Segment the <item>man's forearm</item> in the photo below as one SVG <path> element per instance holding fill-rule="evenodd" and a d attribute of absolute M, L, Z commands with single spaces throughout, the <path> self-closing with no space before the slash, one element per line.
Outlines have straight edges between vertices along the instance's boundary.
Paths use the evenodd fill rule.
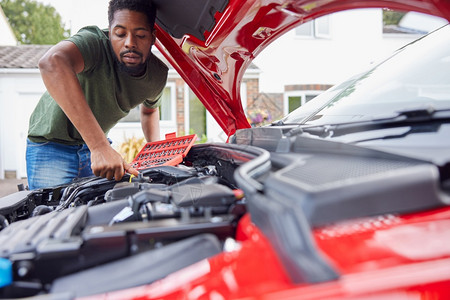
<path fill-rule="evenodd" d="M 159 115 L 159 110 L 158 108 L 152 109 L 146 108 L 145 106 L 141 105 L 141 123 L 144 136 L 147 142 L 152 142 L 160 140 L 160 136 Z"/>
<path fill-rule="evenodd" d="M 77 47 L 73 44 L 67 41 L 63 41 L 52 48 L 39 62 L 39 68 L 45 85 L 48 91 L 78 131 L 91 152 L 91 167 L 94 174 L 109 179 L 114 178 L 119 181 L 123 176 L 125 171 L 137 176 L 137 171 L 124 161 L 120 154 L 111 147 L 101 127 L 95 117 L 87 102 L 76 74 L 81 72 L 84 68 L 84 61 Z"/>
<path fill-rule="evenodd" d="M 110 146 L 100 126 L 88 105 L 76 75 L 77 69 L 82 69 L 83 65 L 79 66 L 72 63 L 62 54 L 62 50 L 70 51 L 71 44 L 62 45 L 58 45 L 61 51 L 56 50 L 47 54 L 40 60 L 39 65 L 42 78 L 47 89 L 51 96 L 58 104 L 72 123 L 77 129 L 85 142 L 91 150 L 99 147 Z"/>

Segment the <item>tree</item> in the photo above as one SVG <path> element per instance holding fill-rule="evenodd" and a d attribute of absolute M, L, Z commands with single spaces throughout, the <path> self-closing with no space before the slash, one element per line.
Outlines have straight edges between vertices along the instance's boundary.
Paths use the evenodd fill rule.
<path fill-rule="evenodd" d="M 39 3 L 33 0 L 0 0 L 0 4 L 15 35 L 18 41 L 23 44 L 55 44 L 69 36 L 69 31 L 65 29 L 60 15 L 52 6 Z"/>
<path fill-rule="evenodd" d="M 389 10 L 390 9 L 383 9 L 383 25 L 398 25 L 400 21 L 405 14 L 405 12 Z"/>

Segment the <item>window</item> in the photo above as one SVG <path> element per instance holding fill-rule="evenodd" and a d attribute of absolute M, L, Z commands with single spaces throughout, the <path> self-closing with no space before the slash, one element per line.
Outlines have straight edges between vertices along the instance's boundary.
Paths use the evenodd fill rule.
<path fill-rule="evenodd" d="M 160 118 L 161 122 L 170 123 L 175 123 L 175 94 L 174 90 L 175 88 L 175 84 L 169 82 L 164 89 L 161 98 L 160 114 Z M 120 122 L 140 122 L 140 106 L 135 107 L 137 108 L 132 109 L 126 117 L 122 118 Z"/>
<path fill-rule="evenodd" d="M 206 130 L 206 109 L 195 94 L 189 88 L 189 134 L 195 133 L 200 138 L 207 133 Z"/>
<path fill-rule="evenodd" d="M 303 24 L 299 26 L 295 29 L 295 32 L 296 36 L 301 37 L 324 38 L 329 38 L 330 36 L 330 23 L 329 16 L 324 16 L 314 20 L 310 21 Z"/>
<path fill-rule="evenodd" d="M 314 21 L 309 21 L 295 28 L 295 33 L 297 36 L 308 37 L 314 37 Z"/>
<path fill-rule="evenodd" d="M 318 95 L 323 91 L 319 90 L 315 91 L 314 90 L 310 91 L 298 91 L 286 92 L 284 96 L 284 114 L 287 114 L 298 108 L 317 96 Z"/>
<path fill-rule="evenodd" d="M 330 23 L 329 16 L 324 16 L 315 20 L 315 33 L 316 37 L 329 38 L 330 36 Z"/>
<path fill-rule="evenodd" d="M 160 115 L 160 124 L 162 125 L 175 126 L 176 122 L 176 104 L 175 83 L 173 82 L 168 82 L 164 90 L 161 98 Z"/>
<path fill-rule="evenodd" d="M 289 96 L 288 99 L 288 111 L 289 113 L 296 109 L 297 108 L 301 106 L 301 102 L 302 98 L 301 96 Z"/>

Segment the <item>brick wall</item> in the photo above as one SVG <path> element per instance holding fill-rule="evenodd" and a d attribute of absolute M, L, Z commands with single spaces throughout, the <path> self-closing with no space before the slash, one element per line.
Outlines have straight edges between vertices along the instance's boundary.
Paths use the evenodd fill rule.
<path fill-rule="evenodd" d="M 245 83 L 247 87 L 247 106 L 248 106 L 252 105 L 253 101 L 258 98 L 259 92 L 259 80 L 255 78 L 251 78 L 253 79 L 245 79 L 244 78 L 243 83 Z"/>
<path fill-rule="evenodd" d="M 318 84 L 299 84 L 295 85 L 287 85 L 285 86 L 285 90 L 286 92 L 293 91 L 305 91 L 309 90 L 318 91 L 323 91 L 328 89 L 333 86 L 332 85 Z"/>
<path fill-rule="evenodd" d="M 184 131 L 185 118 L 184 109 L 185 105 L 184 101 L 185 87 L 184 81 L 180 78 L 174 80 L 176 85 L 176 117 L 177 131 L 178 135 L 182 135 L 189 134 Z"/>

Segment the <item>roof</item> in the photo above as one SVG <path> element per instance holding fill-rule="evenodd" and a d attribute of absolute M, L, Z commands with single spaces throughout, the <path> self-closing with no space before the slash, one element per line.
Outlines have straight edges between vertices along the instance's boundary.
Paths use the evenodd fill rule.
<path fill-rule="evenodd" d="M 18 46 L 0 46 L 0 68 L 38 68 L 38 61 L 52 45 L 20 45 Z"/>

